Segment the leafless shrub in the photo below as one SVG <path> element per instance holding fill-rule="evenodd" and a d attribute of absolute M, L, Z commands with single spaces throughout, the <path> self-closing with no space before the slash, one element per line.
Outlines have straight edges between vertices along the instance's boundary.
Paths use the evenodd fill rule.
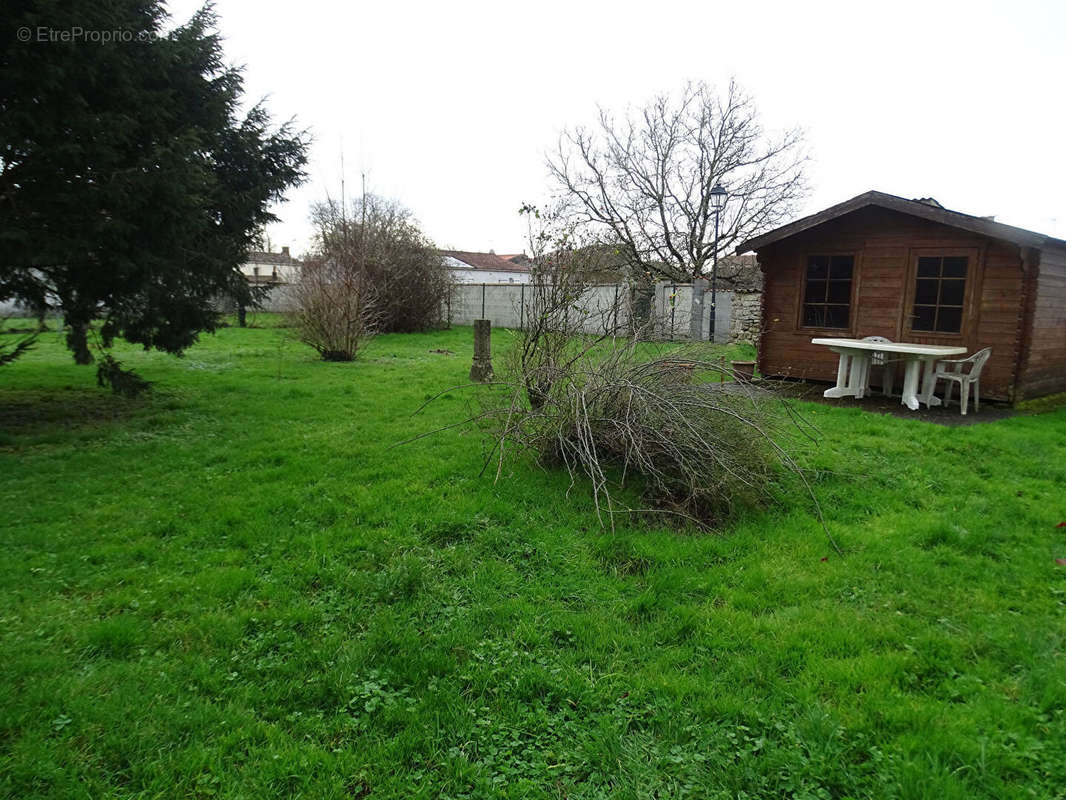
<path fill-rule="evenodd" d="M 572 358 L 581 351 L 581 339 L 590 335 L 613 338 L 624 330 L 638 338 L 642 338 L 643 330 L 631 330 L 630 289 L 617 294 L 610 303 L 596 303 L 597 298 L 589 291 L 595 280 L 612 262 L 613 245 L 595 238 L 586 227 L 579 226 L 559 207 L 543 210 L 528 205 L 521 208 L 529 223 L 529 242 L 532 254 L 532 281 L 526 292 L 525 324 L 516 347 L 505 356 L 507 372 L 521 383 L 531 408 L 537 409 L 546 401 L 556 380 L 564 376 Z"/>
<path fill-rule="evenodd" d="M 378 316 L 376 305 L 377 294 L 357 262 L 338 254 L 337 258 L 314 256 L 306 258 L 299 278 L 293 286 L 293 321 L 300 340 L 314 348 L 325 361 L 354 361 L 361 345 L 373 334 Z"/>
<path fill-rule="evenodd" d="M 419 229 L 410 211 L 397 202 L 364 192 L 353 202 L 330 200 L 313 208 L 312 218 L 316 231 L 314 251 L 306 260 L 293 292 L 294 320 L 302 340 L 316 349 L 326 361 L 349 361 L 355 358 L 361 342 L 375 332 L 403 332 L 427 329 L 439 323 L 442 308 L 451 288 L 451 276 L 438 252 Z"/>
<path fill-rule="evenodd" d="M 407 332 L 430 329 L 441 323 L 441 312 L 452 286 L 451 274 L 431 241 L 421 232 L 411 211 L 397 202 L 365 192 L 352 203 L 331 201 L 315 206 L 312 217 L 316 228 L 316 251 L 320 256 L 334 261 L 349 263 L 359 271 L 367 285 L 373 287 L 379 330 L 383 332 Z"/>

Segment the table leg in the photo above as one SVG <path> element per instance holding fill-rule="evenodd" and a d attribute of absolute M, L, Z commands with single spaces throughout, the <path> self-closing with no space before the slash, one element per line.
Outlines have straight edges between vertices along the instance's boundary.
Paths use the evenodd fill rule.
<path fill-rule="evenodd" d="M 924 370 L 922 385 L 922 394 L 921 401 L 925 403 L 928 407 L 932 407 L 941 405 L 941 400 L 934 395 L 935 385 L 934 379 L 936 363 L 936 359 L 922 359 Z"/>
<path fill-rule="evenodd" d="M 836 385 L 824 391 L 823 396 L 826 398 L 837 398 L 842 397 L 848 394 L 847 387 L 848 365 L 849 354 L 846 352 L 838 351 L 839 358 Z"/>
<path fill-rule="evenodd" d="M 919 400 L 917 395 L 919 372 L 922 361 L 918 358 L 908 358 L 906 364 L 904 382 L 902 391 L 901 404 L 905 404 L 911 411 L 919 409 Z"/>
<path fill-rule="evenodd" d="M 864 393 L 865 377 L 867 364 L 869 356 L 864 352 L 838 350 L 839 357 L 836 386 L 824 391 L 823 396 L 827 398 L 837 398 L 851 396 L 861 399 Z"/>
<path fill-rule="evenodd" d="M 859 399 L 863 399 L 865 387 L 866 368 L 868 357 L 866 354 L 854 353 L 852 357 L 849 381 L 849 393 Z"/>

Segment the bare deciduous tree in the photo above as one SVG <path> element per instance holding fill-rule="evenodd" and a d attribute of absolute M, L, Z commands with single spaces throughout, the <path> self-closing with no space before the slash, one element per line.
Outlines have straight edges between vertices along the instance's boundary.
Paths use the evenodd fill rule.
<path fill-rule="evenodd" d="M 678 281 L 701 277 L 713 260 L 715 250 L 722 254 L 736 243 L 791 218 L 806 192 L 802 131 L 795 129 L 773 137 L 764 133 L 754 101 L 732 81 L 722 96 L 705 83 L 689 83 L 678 96 L 663 94 L 619 119 L 601 108 L 596 129 L 577 127 L 564 132 L 554 153 L 548 157 L 548 167 L 576 219 L 609 233 L 626 258 L 633 278 L 640 280 L 652 268 Z M 730 197 L 720 216 L 720 235 L 715 243 L 714 207 L 710 190 L 722 183 Z"/>

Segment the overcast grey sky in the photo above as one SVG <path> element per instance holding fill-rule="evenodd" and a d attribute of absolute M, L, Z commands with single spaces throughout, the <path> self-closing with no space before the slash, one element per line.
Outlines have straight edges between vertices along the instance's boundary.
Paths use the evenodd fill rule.
<path fill-rule="evenodd" d="M 932 196 L 951 208 L 1066 237 L 1066 1 L 939 2 L 660 2 L 332 2 L 309 0 L 285 5 L 253 0 L 216 0 L 229 60 L 246 66 L 246 91 L 255 99 L 265 96 L 275 119 L 293 117 L 314 135 L 308 182 L 277 210 L 282 221 L 268 232 L 276 248 L 287 243 L 300 253 L 309 244 L 308 205 L 339 190 L 343 150 L 349 194 L 365 170 L 373 191 L 399 199 L 414 211 L 427 233 L 441 246 L 472 250 L 522 251 L 525 228 L 516 211 L 523 202 L 542 202 L 549 190 L 543 158 L 564 126 L 591 121 L 598 103 L 618 110 L 693 79 L 724 86 L 732 75 L 753 96 L 769 130 L 798 125 L 806 129 L 812 161 L 809 213 L 872 188 L 908 197 Z M 184 21 L 200 4 L 181 0 L 169 4 L 174 19 Z"/>

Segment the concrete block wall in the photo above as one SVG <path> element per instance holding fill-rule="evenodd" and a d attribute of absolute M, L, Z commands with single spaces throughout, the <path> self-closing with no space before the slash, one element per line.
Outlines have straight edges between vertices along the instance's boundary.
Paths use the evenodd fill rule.
<path fill-rule="evenodd" d="M 271 288 L 263 304 L 262 310 L 272 312 L 286 312 L 294 310 L 294 303 L 292 298 L 293 290 L 292 286 L 285 284 L 272 287 Z"/>
<path fill-rule="evenodd" d="M 494 327 L 521 328 L 526 325 L 532 289 L 528 284 L 457 284 L 452 293 L 450 309 L 445 309 L 442 315 L 456 325 L 471 325 L 475 319 L 490 318 Z M 759 293 L 739 293 L 718 291 L 717 296 L 716 343 L 743 342 L 758 343 L 761 308 Z M 692 285 L 661 282 L 655 285 L 653 299 L 656 337 L 668 340 L 688 340 L 692 308 Z M 585 320 L 585 332 L 596 334 L 616 324 L 623 330 L 628 324 L 631 303 L 626 285 L 591 286 L 577 303 Z M 273 312 L 292 311 L 292 287 L 283 284 L 271 288 L 262 310 Z M 700 324 L 701 338 L 705 340 L 709 329 L 710 295 L 705 293 Z"/>
<path fill-rule="evenodd" d="M 446 313 L 452 324 L 469 326 L 475 319 L 484 318 L 491 320 L 494 327 L 520 328 L 525 326 L 532 289 L 529 285 L 504 284 L 460 284 L 453 290 L 450 309 Z M 629 291 L 625 285 L 600 285 L 589 288 L 577 303 L 580 313 L 585 317 L 584 328 L 587 333 L 599 333 L 614 325 L 624 329 L 631 314 Z M 661 282 L 655 285 L 652 301 L 656 336 L 670 340 L 689 339 L 692 295 L 692 285 Z M 731 322 L 733 301 L 733 292 L 718 292 L 717 296 L 716 343 L 733 342 Z M 709 295 L 704 303 L 700 330 L 705 338 L 709 329 L 710 306 Z"/>
<path fill-rule="evenodd" d="M 532 288 L 526 284 L 503 284 L 457 284 L 453 291 L 450 306 L 441 315 L 455 325 L 471 325 L 475 319 L 490 318 L 494 327 L 520 328 L 525 326 Z M 757 292 L 744 293 L 717 292 L 716 343 L 741 342 L 758 343 L 762 296 Z M 632 309 L 627 287 L 623 285 L 600 285 L 590 287 L 578 302 L 580 312 L 585 318 L 584 331 L 594 334 L 601 333 L 615 325 L 624 331 Z M 692 303 L 692 285 L 661 282 L 655 285 L 653 300 L 656 337 L 668 340 L 684 340 L 689 338 Z M 287 312 L 293 310 L 292 286 L 283 284 L 271 287 L 261 309 L 270 312 Z M 0 316 L 28 315 L 28 311 L 11 302 L 0 304 Z M 700 330 L 705 340 L 709 327 L 710 297 L 705 295 Z M 219 300 L 219 310 L 232 311 L 227 302 Z"/>

